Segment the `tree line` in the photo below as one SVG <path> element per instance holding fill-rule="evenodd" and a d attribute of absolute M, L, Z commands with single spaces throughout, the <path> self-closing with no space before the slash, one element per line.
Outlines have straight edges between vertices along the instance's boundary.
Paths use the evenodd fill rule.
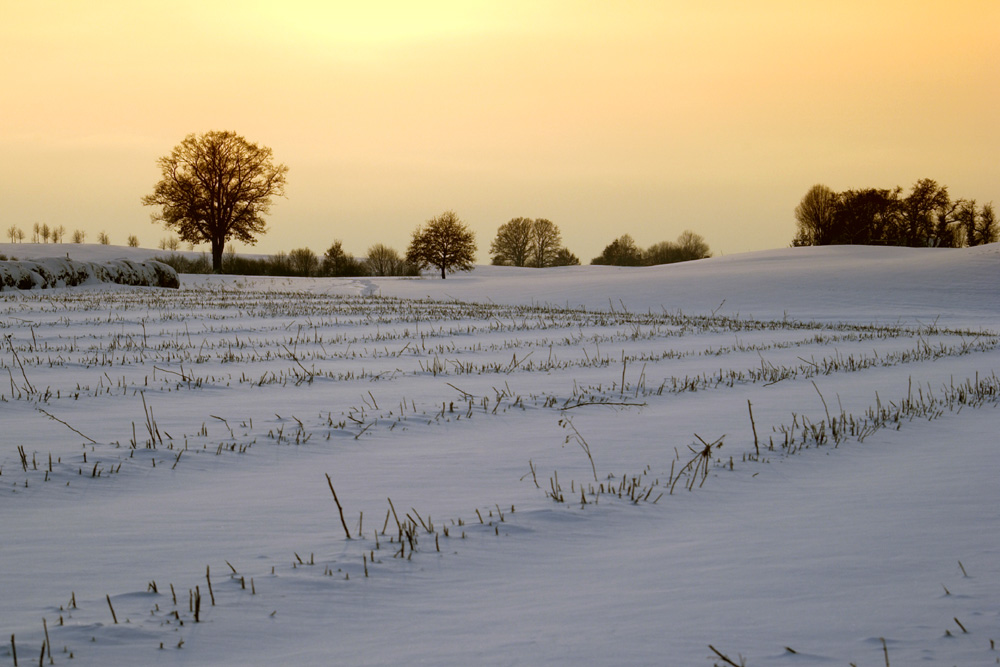
<path fill-rule="evenodd" d="M 212 271 L 255 272 L 276 275 L 414 275 L 427 268 L 439 270 L 443 280 L 451 271 L 472 269 L 477 248 L 474 234 L 453 211 L 447 211 L 415 228 L 405 256 L 381 244 L 372 247 L 363 261 L 346 255 L 339 240 L 320 258 L 307 248 L 297 249 L 286 255 L 281 253 L 266 260 L 236 259 L 234 252 L 224 258 L 225 243 L 234 240 L 253 245 L 266 228 L 264 217 L 275 197 L 283 196 L 288 166 L 274 162 L 271 149 L 248 141 L 235 133 L 214 131 L 198 135 L 190 134 L 168 155 L 158 159 L 162 177 L 155 185 L 153 193 L 142 198 L 143 205 L 158 207 L 150 218 L 175 231 L 181 240 L 190 244 L 206 242 L 212 246 Z M 548 267 L 580 264 L 579 259 L 562 244 L 560 229 L 548 219 L 519 217 L 501 225 L 490 247 L 492 264 L 525 267 Z M 676 243 L 665 242 L 640 252 L 627 234 L 614 242 L 592 264 L 641 265 L 709 257 L 707 244 L 697 235 L 686 231 Z M 178 256 L 172 259 L 176 265 L 184 262 Z M 178 269 L 190 271 L 194 266 Z"/>
<path fill-rule="evenodd" d="M 309 248 L 296 248 L 286 253 L 282 251 L 267 257 L 249 257 L 236 254 L 231 245 L 222 256 L 220 273 L 239 275 L 322 277 L 411 276 L 419 275 L 419 269 L 405 260 L 396 250 L 382 244 L 376 244 L 370 247 L 365 257 L 357 258 L 345 252 L 341 241 L 336 239 L 323 255 L 319 256 Z M 155 259 L 171 265 L 178 273 L 213 273 L 213 265 L 206 253 L 195 257 L 173 253 Z"/>
<path fill-rule="evenodd" d="M 253 143 L 232 131 L 212 131 L 201 134 L 190 134 L 168 154 L 156 160 L 162 174 L 151 194 L 141 197 L 142 205 L 157 207 L 150 218 L 178 235 L 161 241 L 161 249 L 176 250 L 183 241 L 191 248 L 203 242 L 211 246 L 211 271 L 244 274 L 322 276 L 407 276 L 431 267 L 439 271 L 443 280 L 451 271 L 472 269 L 477 249 L 474 233 L 450 210 L 415 228 L 405 256 L 382 244 L 373 245 L 361 261 L 347 254 L 338 240 L 320 257 L 306 247 L 264 258 L 237 257 L 234 252 L 225 253 L 227 244 L 234 240 L 253 245 L 266 230 L 265 218 L 275 197 L 284 196 L 288 167 L 274 161 L 272 149 Z M 519 217 L 501 225 L 490 247 L 492 264 L 538 268 L 581 264 L 579 259 L 562 244 L 560 229 L 550 219 Z M 642 251 L 627 233 L 612 242 L 591 264 L 638 266 L 691 260 L 711 256 L 707 245 L 699 235 L 686 230 L 675 243 L 664 241 Z M 175 253 L 163 259 L 183 273 L 208 271 L 208 258 L 191 259 Z M 32 240 L 61 243 L 66 229 L 35 224 Z M 24 232 L 13 225 L 7 232 L 12 242 L 23 241 Z M 72 235 L 74 243 L 84 243 L 85 233 L 79 230 Z M 103 244 L 111 244 L 108 235 L 102 231 L 97 239 Z M 128 246 L 138 247 L 138 237 L 129 235 Z"/>
<path fill-rule="evenodd" d="M 66 231 L 65 226 L 51 227 L 46 223 L 35 222 L 32 229 L 31 243 L 60 244 L 65 240 Z M 6 237 L 10 239 L 10 243 L 23 243 L 26 236 L 25 232 L 17 225 L 12 225 L 6 231 Z M 76 230 L 71 234 L 72 242 L 76 244 L 83 244 L 87 233 L 82 230 Z M 101 231 L 98 236 L 98 242 L 104 245 L 110 245 L 110 239 L 106 232 Z M 130 240 L 136 237 L 129 237 Z M 136 238 L 136 248 L 138 243 Z"/>
<path fill-rule="evenodd" d="M 914 247 L 950 247 L 974 246 L 998 241 L 998 227 L 992 202 L 979 206 L 974 199 L 951 199 L 947 188 L 930 179 L 919 179 L 905 196 L 901 187 L 890 189 L 870 188 L 837 192 L 822 184 L 813 185 L 795 209 L 796 231 L 792 246 L 831 245 L 835 244 L 890 245 Z"/>

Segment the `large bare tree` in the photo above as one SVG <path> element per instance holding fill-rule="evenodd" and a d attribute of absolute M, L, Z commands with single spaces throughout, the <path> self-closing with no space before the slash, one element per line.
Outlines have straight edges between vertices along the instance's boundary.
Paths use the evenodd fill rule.
<path fill-rule="evenodd" d="M 933 179 L 924 178 L 917 181 L 912 187 L 910 194 L 903 199 L 901 209 L 902 230 L 904 245 L 912 247 L 940 245 L 947 238 L 947 234 L 941 234 L 947 229 L 952 211 L 947 187 L 938 185 Z"/>
<path fill-rule="evenodd" d="M 531 254 L 529 261 L 532 266 L 542 268 L 554 265 L 558 252 L 562 246 L 561 234 L 557 226 L 547 219 L 537 219 L 533 222 L 531 237 Z"/>
<path fill-rule="evenodd" d="M 837 195 L 833 190 L 823 184 L 816 184 L 808 191 L 794 211 L 797 224 L 797 232 L 792 245 L 799 246 L 826 245 L 833 242 L 835 214 L 837 203 Z"/>
<path fill-rule="evenodd" d="M 225 243 L 231 239 L 253 245 L 266 228 L 264 217 L 269 211 L 273 196 L 283 196 L 288 166 L 274 163 L 272 149 L 251 142 L 231 131 L 211 131 L 200 135 L 190 134 L 168 155 L 157 160 L 163 178 L 155 185 L 153 194 L 142 197 L 143 205 L 161 207 L 160 211 L 152 214 L 151 219 L 176 232 L 182 241 L 193 243 L 211 243 L 213 270 L 220 273 Z"/>
<path fill-rule="evenodd" d="M 468 271 L 472 269 L 476 251 L 476 247 L 474 234 L 458 217 L 453 211 L 447 211 L 415 229 L 406 257 L 407 262 L 422 269 L 432 265 L 440 270 L 442 279 L 446 279 L 446 273 L 458 270 Z"/>

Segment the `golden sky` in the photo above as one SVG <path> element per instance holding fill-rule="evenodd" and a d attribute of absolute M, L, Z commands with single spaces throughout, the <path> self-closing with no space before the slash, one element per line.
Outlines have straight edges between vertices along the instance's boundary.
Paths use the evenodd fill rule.
<path fill-rule="evenodd" d="M 356 256 L 377 242 L 404 250 L 416 225 L 451 208 L 476 231 L 483 263 L 498 225 L 519 216 L 548 218 L 561 227 L 564 243 L 586 263 L 621 233 L 630 233 L 641 246 L 675 238 L 686 228 L 701 234 L 718 255 L 787 246 L 794 233 L 793 208 L 814 183 L 847 188 L 908 186 L 926 176 L 948 186 L 952 196 L 1000 202 L 1000 3 L 995 0 L 681 1 L 444 1 L 404 2 L 276 1 L 0 0 L 0 231 L 19 224 L 27 233 L 35 221 L 87 231 L 89 241 L 105 230 L 118 245 L 133 233 L 149 248 L 168 235 L 138 202 L 159 179 L 155 161 L 191 132 L 228 129 L 272 148 L 277 160 L 290 166 L 286 199 L 277 200 L 256 251 L 268 253 L 306 246 L 320 254 L 337 238 Z"/>

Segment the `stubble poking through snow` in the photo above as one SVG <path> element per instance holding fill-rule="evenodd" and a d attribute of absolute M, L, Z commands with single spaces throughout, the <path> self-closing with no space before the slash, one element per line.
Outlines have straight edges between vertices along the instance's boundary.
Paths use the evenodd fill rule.
<path fill-rule="evenodd" d="M 790 249 L 649 269 L 590 267 L 536 271 L 484 267 L 449 280 L 294 279 L 182 276 L 180 291 L 91 287 L 0 294 L 0 501 L 2 508 L 0 627 L 13 636 L 20 662 L 34 659 L 48 632 L 54 660 L 84 664 L 387 664 L 416 661 L 437 664 L 724 664 L 709 644 L 738 664 L 849 664 L 915 663 L 988 664 L 994 661 L 1000 579 L 996 425 L 1000 246 L 968 250 Z"/>

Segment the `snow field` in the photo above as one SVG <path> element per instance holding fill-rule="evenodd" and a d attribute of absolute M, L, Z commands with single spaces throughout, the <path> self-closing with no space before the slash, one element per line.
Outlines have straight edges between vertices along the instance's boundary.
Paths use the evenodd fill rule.
<path fill-rule="evenodd" d="M 882 249 L 787 250 L 646 270 L 507 271 L 486 267 L 454 280 L 285 280 L 182 276 L 181 291 L 107 286 L 1 295 L 0 314 L 5 346 L 0 356 L 0 484 L 3 524 L 0 626 L 15 636 L 19 661 L 37 658 L 46 620 L 54 660 L 79 664 L 400 664 L 724 664 L 708 645 L 745 664 L 883 664 L 883 637 L 892 663 L 992 664 L 1000 635 L 996 416 L 997 362 L 996 256 L 987 250 L 924 254 Z M 330 475 L 353 539 L 347 541 L 325 475 Z M 855 292 L 829 291 L 833 275 Z"/>

